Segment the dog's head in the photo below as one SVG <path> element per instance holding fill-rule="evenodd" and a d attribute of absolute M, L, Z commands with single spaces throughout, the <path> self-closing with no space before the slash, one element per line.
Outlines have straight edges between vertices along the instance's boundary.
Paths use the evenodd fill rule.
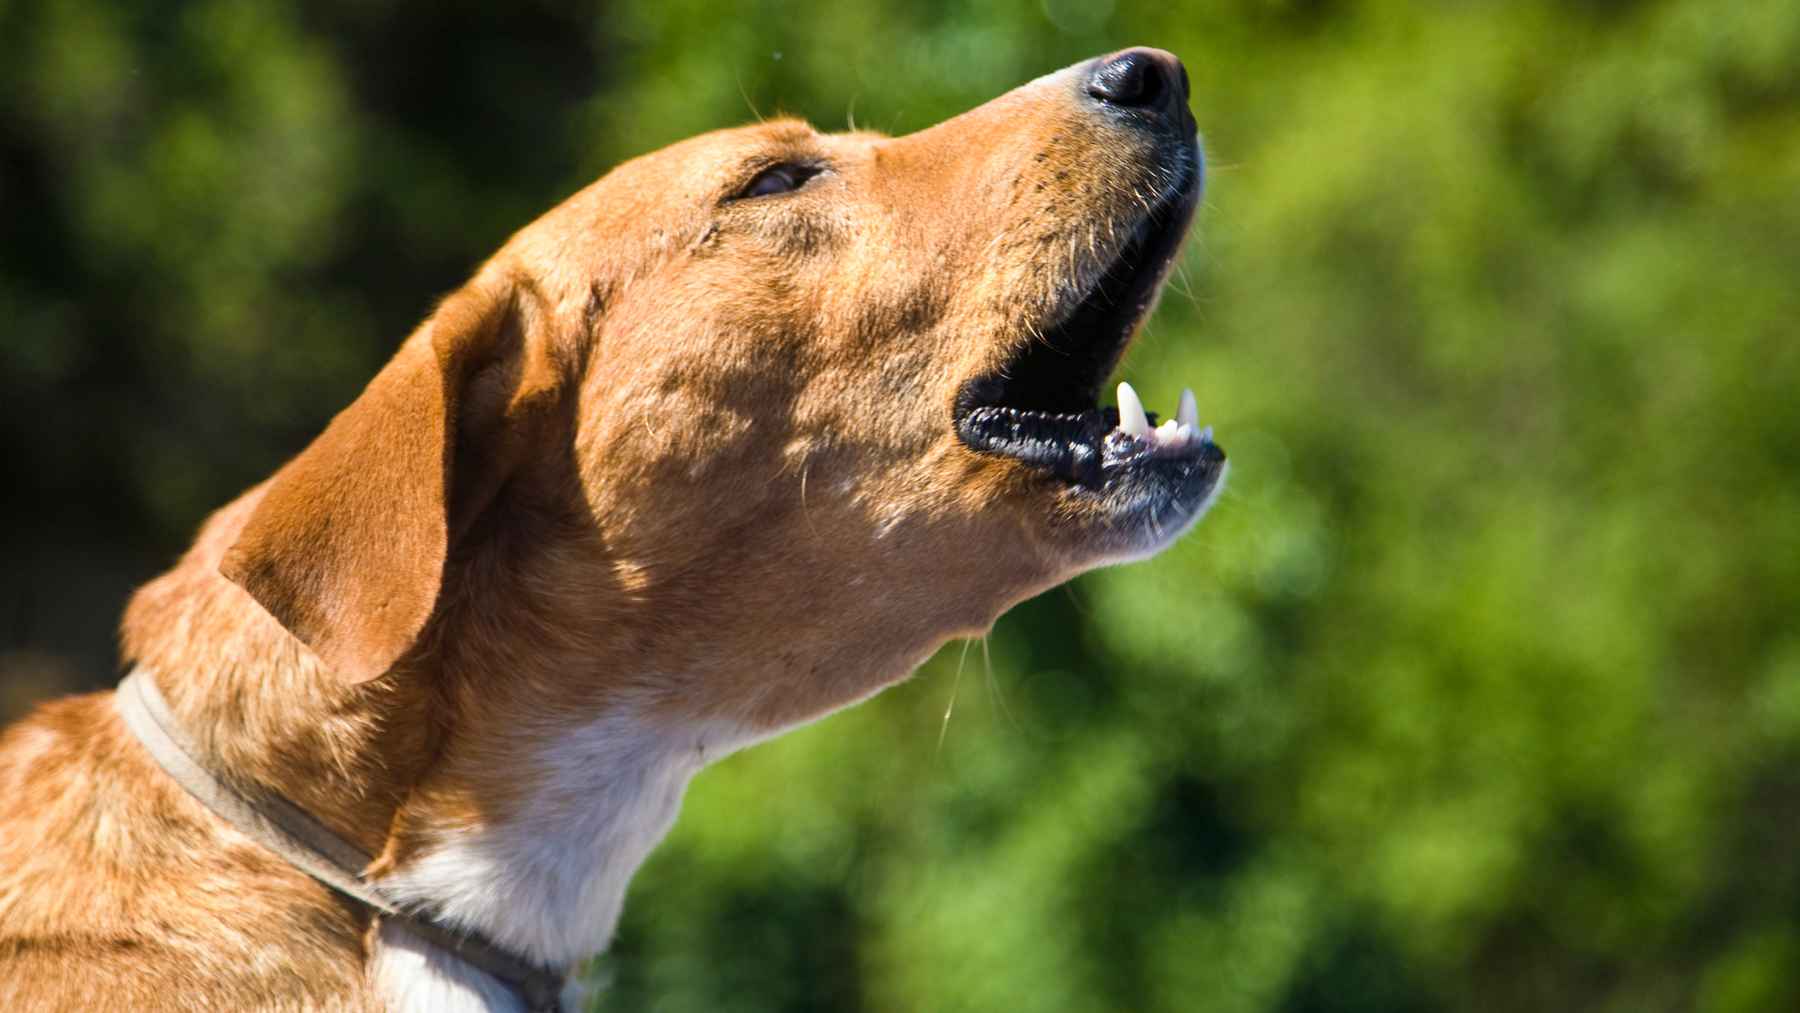
<path fill-rule="evenodd" d="M 701 136 L 623 165 L 520 232 L 417 332 L 353 405 L 271 482 L 222 567 L 334 669 L 356 680 L 380 675 L 409 653 L 452 649 L 450 637 L 538 636 L 594 658 L 595 672 L 567 678 L 620 680 L 770 727 L 813 716 L 897 679 L 944 638 L 985 628 L 1006 607 L 1088 567 L 1159 550 L 1200 516 L 1223 475 L 1224 454 L 1186 423 L 1149 430 L 1138 412 L 1098 408 L 1099 389 L 1153 302 L 1191 219 L 1203 176 L 1182 66 L 1161 51 L 1133 50 L 1073 66 L 915 135 L 827 134 L 784 120 Z M 626 658 L 653 659 L 654 672 L 606 673 Z"/>

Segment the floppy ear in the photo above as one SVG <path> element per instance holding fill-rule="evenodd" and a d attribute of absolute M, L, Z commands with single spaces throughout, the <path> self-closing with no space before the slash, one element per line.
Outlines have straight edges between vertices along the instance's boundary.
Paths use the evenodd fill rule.
<path fill-rule="evenodd" d="M 324 432 L 276 474 L 219 568 L 346 680 L 363 681 L 381 676 L 414 644 L 434 611 L 451 542 L 500 489 L 514 453 L 533 441 L 502 430 L 540 415 L 554 387 L 542 349 L 527 347 L 528 326 L 510 285 L 482 286 L 479 280 L 448 298 Z"/>

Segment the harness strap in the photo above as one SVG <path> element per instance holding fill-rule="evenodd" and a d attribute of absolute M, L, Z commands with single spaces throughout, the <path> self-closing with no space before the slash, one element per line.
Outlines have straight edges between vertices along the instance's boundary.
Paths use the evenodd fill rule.
<path fill-rule="evenodd" d="M 480 934 L 453 929 L 424 914 L 404 910 L 361 874 L 373 858 L 284 797 L 269 792 L 246 793 L 226 783 L 202 762 L 203 753 L 181 727 L 148 672 L 137 668 L 120 683 L 114 700 L 126 725 L 158 764 L 181 787 L 227 823 L 321 883 L 507 984 L 520 996 L 530 1013 L 558 1013 L 567 971 L 540 966 L 497 945 Z"/>

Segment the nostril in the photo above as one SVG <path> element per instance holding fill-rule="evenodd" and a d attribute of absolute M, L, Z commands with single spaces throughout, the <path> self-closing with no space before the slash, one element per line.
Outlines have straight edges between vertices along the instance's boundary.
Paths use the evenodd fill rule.
<path fill-rule="evenodd" d="M 1152 50 L 1131 49 L 1104 60 L 1091 74 L 1087 87 L 1088 94 L 1103 102 L 1123 107 L 1146 107 L 1164 104 L 1172 88 L 1179 88 L 1185 102 L 1186 84 L 1186 69 L 1171 55 Z"/>
<path fill-rule="evenodd" d="M 1157 49 L 1128 49 L 1102 61 L 1087 80 L 1087 93 L 1104 103 L 1131 108 L 1188 102 L 1188 70 L 1172 53 Z M 1174 93 L 1174 103 L 1169 98 Z"/>
<path fill-rule="evenodd" d="M 1088 91 L 1094 98 L 1116 105 L 1129 106 L 1141 106 L 1153 101 L 1155 96 L 1149 93 L 1158 89 L 1152 61 L 1147 55 L 1136 51 L 1129 51 L 1105 61 L 1094 72 L 1089 82 Z"/>

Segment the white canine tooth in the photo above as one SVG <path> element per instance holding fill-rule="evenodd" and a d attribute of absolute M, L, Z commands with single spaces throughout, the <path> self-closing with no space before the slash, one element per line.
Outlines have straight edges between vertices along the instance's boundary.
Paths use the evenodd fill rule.
<path fill-rule="evenodd" d="M 1191 389 L 1184 388 L 1180 398 L 1177 416 L 1179 422 L 1191 428 L 1198 428 L 1199 424 L 1196 398 Z"/>
<path fill-rule="evenodd" d="M 1148 435 L 1151 431 L 1146 413 L 1140 398 L 1128 382 L 1121 382 L 1118 386 L 1117 395 L 1120 418 L 1119 427 L 1124 433 L 1142 437 Z"/>

